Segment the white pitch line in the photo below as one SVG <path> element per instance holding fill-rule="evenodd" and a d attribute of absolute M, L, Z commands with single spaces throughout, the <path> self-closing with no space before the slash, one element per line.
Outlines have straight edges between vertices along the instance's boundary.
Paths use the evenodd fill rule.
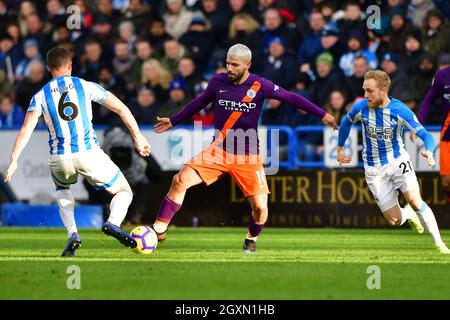
<path fill-rule="evenodd" d="M 208 262 L 215 263 L 219 262 L 224 263 L 242 262 L 265 263 L 326 263 L 334 263 L 339 264 L 343 263 L 347 264 L 362 263 L 369 263 L 396 264 L 450 264 L 450 261 L 426 261 L 404 260 L 392 260 L 388 261 L 376 260 L 354 260 L 350 261 L 344 260 L 336 260 L 300 259 L 255 259 L 250 256 L 247 258 L 225 259 L 217 259 L 213 258 L 211 259 L 168 258 L 154 257 L 156 258 L 151 257 L 133 258 L 73 258 L 51 257 L 0 257 L 0 261 L 10 262 L 11 261 L 40 262 L 44 262 L 48 261 L 55 262 L 72 262 L 76 261 L 81 263 L 86 262 L 161 262 L 174 262 L 178 263 L 183 262 L 194 262 L 199 263 Z"/>

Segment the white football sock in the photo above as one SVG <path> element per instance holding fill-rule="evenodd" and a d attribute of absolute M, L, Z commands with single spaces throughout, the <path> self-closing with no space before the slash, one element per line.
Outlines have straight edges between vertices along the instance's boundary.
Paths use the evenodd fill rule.
<path fill-rule="evenodd" d="M 411 219 L 413 214 L 411 210 L 406 209 L 402 208 L 400 208 L 401 212 L 401 215 L 402 217 L 400 225 L 402 225 L 404 224 L 406 220 Z"/>
<path fill-rule="evenodd" d="M 249 234 L 251 233 L 247 233 L 246 239 L 256 241 L 258 237 L 253 237 Z"/>
<path fill-rule="evenodd" d="M 126 191 L 120 191 L 115 195 L 111 201 L 110 206 L 110 215 L 108 219 L 108 222 L 120 227 L 126 215 L 133 198 L 133 196 L 130 192 Z"/>
<path fill-rule="evenodd" d="M 437 223 L 435 219 L 435 217 L 432 211 L 429 207 L 424 201 L 420 209 L 416 212 L 424 228 L 427 233 L 431 234 L 432 237 L 435 244 L 442 244 L 443 242 L 441 238 Z"/>
<path fill-rule="evenodd" d="M 153 229 L 158 233 L 164 233 L 167 229 L 168 224 L 161 221 L 156 221 L 153 225 Z"/>
<path fill-rule="evenodd" d="M 56 191 L 56 199 L 59 209 L 60 216 L 67 232 L 69 237 L 70 237 L 72 233 L 77 232 L 77 229 L 74 216 L 74 212 L 75 202 L 70 189 L 61 189 Z"/>

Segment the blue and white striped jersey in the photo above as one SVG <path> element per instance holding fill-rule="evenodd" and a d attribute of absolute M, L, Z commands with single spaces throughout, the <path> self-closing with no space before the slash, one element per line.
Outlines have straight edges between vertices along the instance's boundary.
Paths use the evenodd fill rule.
<path fill-rule="evenodd" d="M 389 163 L 406 153 L 403 141 L 403 132 L 405 124 L 411 130 L 416 133 L 423 129 L 425 130 L 415 115 L 405 104 L 398 100 L 390 97 L 391 101 L 385 108 L 370 108 L 367 104 L 366 99 L 363 99 L 354 104 L 347 117 L 351 123 L 361 121 L 362 128 L 363 148 L 362 156 L 364 161 L 364 166 L 377 166 Z"/>
<path fill-rule="evenodd" d="M 27 111 L 35 111 L 43 115 L 49 134 L 49 138 L 50 154 L 55 155 L 71 154 L 88 150 L 98 147 L 97 138 L 92 123 L 92 101 L 103 104 L 107 98 L 108 92 L 98 84 L 84 80 L 79 78 L 65 75 L 53 79 L 34 95 Z"/>

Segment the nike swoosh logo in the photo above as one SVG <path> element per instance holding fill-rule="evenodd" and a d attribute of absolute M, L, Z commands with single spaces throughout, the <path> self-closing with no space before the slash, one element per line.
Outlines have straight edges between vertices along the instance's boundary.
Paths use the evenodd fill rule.
<path fill-rule="evenodd" d="M 219 90 L 220 94 L 221 93 L 227 92 L 227 90 Z"/>

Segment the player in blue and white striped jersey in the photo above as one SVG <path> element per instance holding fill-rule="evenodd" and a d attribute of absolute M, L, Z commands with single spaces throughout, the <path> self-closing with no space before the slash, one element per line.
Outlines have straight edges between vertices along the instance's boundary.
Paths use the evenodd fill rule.
<path fill-rule="evenodd" d="M 49 144 L 50 148 L 49 163 L 51 175 L 56 187 L 56 197 L 61 217 L 69 236 L 68 244 L 61 255 L 66 256 L 74 256 L 81 243 L 74 217 L 74 211 L 75 203 L 70 190 L 70 185 L 76 183 L 79 173 L 97 190 L 106 190 L 113 195 L 110 206 L 111 212 L 107 222 L 103 224 L 102 231 L 106 234 L 114 237 L 127 247 L 136 247 L 136 241 L 120 228 L 133 197 L 131 188 L 120 170 L 99 147 L 92 123 L 92 101 L 98 102 L 110 110 L 118 114 L 128 128 L 135 142 L 135 147 L 141 156 L 148 156 L 150 152 L 150 147 L 147 141 L 140 131 L 135 119 L 127 107 L 116 97 L 97 84 L 71 76 L 72 66 L 72 61 L 70 52 L 63 48 L 55 47 L 47 53 L 48 70 L 54 78 L 34 95 L 31 101 L 22 127 L 16 139 L 5 178 L 5 183 L 10 180 L 17 167 L 18 158 L 28 142 L 41 114 L 49 131 Z"/>
<path fill-rule="evenodd" d="M 403 143 L 403 131 L 406 126 L 424 141 L 425 150 L 421 153 L 427 159 L 429 166 L 435 166 L 435 161 L 433 155 L 435 145 L 433 137 L 427 132 L 410 109 L 400 101 L 388 96 L 389 87 L 391 82 L 388 75 L 382 71 L 370 71 L 366 73 L 363 88 L 365 92 L 365 98 L 355 103 L 349 113 L 344 117 L 339 130 L 337 157 L 340 163 L 349 163 L 352 159 L 345 156 L 343 147 L 348 136 L 353 123 L 361 122 L 363 142 L 363 155 L 366 181 L 373 195 L 385 218 L 390 225 L 399 226 L 408 221 L 411 227 L 420 233 L 425 229 L 432 237 L 437 251 L 441 253 L 450 254 L 450 251 L 442 240 L 439 231 L 433 212 L 421 198 L 418 182 L 408 154 Z M 397 188 L 402 192 L 409 205 L 404 208 L 399 208 Z"/>

